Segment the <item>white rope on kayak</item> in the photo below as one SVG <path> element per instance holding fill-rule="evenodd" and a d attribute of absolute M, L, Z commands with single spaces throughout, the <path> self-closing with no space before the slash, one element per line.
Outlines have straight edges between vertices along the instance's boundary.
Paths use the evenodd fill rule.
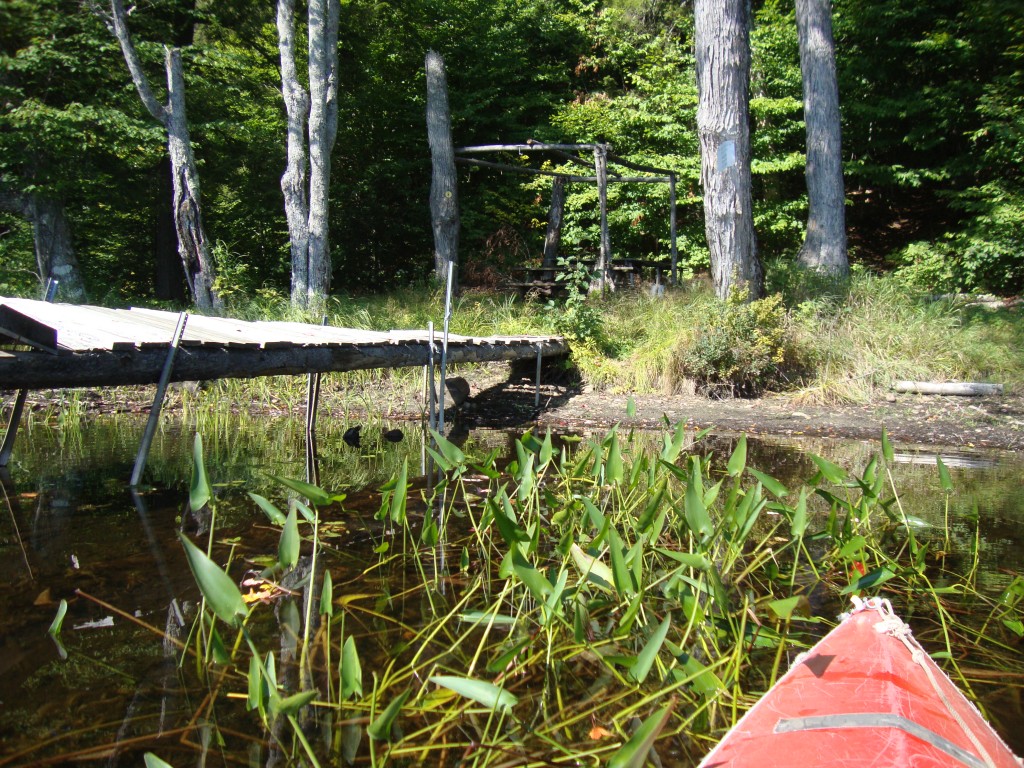
<path fill-rule="evenodd" d="M 901 641 L 911 654 L 912 661 L 924 670 L 934 690 L 952 718 L 960 727 L 988 768 L 995 768 L 996 764 L 970 726 L 964 721 L 942 689 L 928 661 L 928 655 L 913 637 L 911 629 L 894 611 L 889 600 L 877 597 L 864 600 L 854 595 L 852 599 L 854 607 L 850 614 L 845 614 L 842 618 L 866 610 L 876 610 L 883 619 L 873 626 L 877 632 L 891 636 Z"/>

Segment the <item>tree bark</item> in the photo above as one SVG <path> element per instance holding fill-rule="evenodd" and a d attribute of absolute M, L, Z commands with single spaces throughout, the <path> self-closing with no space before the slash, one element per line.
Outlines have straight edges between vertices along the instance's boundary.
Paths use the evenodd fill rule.
<path fill-rule="evenodd" d="M 45 289 L 48 279 L 52 278 L 59 281 L 58 290 L 60 296 L 70 303 L 84 303 L 87 297 L 79 265 L 72 245 L 70 228 L 63 203 L 36 193 L 16 193 L 0 188 L 0 209 L 19 215 L 31 223 L 33 230 L 35 254 L 41 288 Z"/>
<path fill-rule="evenodd" d="M 277 25 L 281 63 L 282 91 L 287 117 L 287 164 L 281 183 L 289 232 L 292 274 L 291 299 L 294 306 L 313 308 L 324 301 L 329 292 L 332 269 L 329 245 L 329 188 L 332 152 L 337 134 L 338 109 L 337 105 L 339 0 L 310 0 L 308 11 L 308 75 L 310 87 L 307 93 L 298 80 L 295 51 L 294 0 L 277 0 Z"/>
<path fill-rule="evenodd" d="M 608 188 L 607 157 L 608 147 L 603 145 L 597 145 L 594 150 L 595 173 L 598 190 L 600 222 L 599 227 L 599 253 L 595 277 L 589 290 L 603 292 L 607 289 L 614 291 L 615 285 L 610 276 L 611 246 L 607 212 L 607 192 Z"/>
<path fill-rule="evenodd" d="M 306 145 L 305 140 L 306 124 L 309 108 L 309 96 L 299 83 L 295 61 L 294 0 L 277 0 L 277 24 L 281 65 L 282 91 L 287 117 L 287 158 L 286 169 L 281 181 L 286 217 L 290 240 L 291 266 L 291 297 L 293 304 L 304 307 L 308 293 L 308 221 L 309 213 L 306 182 Z"/>
<path fill-rule="evenodd" d="M 796 15 L 803 86 L 807 152 L 806 169 L 809 208 L 806 237 L 798 256 L 799 264 L 838 278 L 849 275 L 845 221 L 845 205 L 841 150 L 841 128 L 830 0 L 796 0 Z"/>
<path fill-rule="evenodd" d="M 543 280 L 553 280 L 560 246 L 562 225 L 564 216 L 565 190 L 565 177 L 560 175 L 553 177 L 552 186 L 551 202 L 544 243 L 542 265 L 550 271 L 543 273 Z"/>
<path fill-rule="evenodd" d="M 112 30 L 120 45 L 135 87 L 144 105 L 154 119 L 161 123 L 167 132 L 173 184 L 173 209 L 178 242 L 178 249 L 194 304 L 202 311 L 220 310 L 222 303 L 214 290 L 215 270 L 202 222 L 198 176 L 192 151 L 185 110 L 184 83 L 179 50 L 165 47 L 165 61 L 168 89 L 168 105 L 161 105 L 156 99 L 133 44 L 126 22 L 126 14 L 121 0 L 111 0 Z"/>
<path fill-rule="evenodd" d="M 764 294 L 764 273 L 757 255 L 756 238 L 753 225 L 749 127 L 749 72 L 750 68 L 749 11 L 746 0 L 695 0 L 695 43 L 698 95 L 697 123 L 701 147 L 701 178 L 704 189 L 705 228 L 710 254 L 712 278 L 718 296 L 725 299 L 733 289 L 747 290 L 749 299 L 756 299 Z"/>
<path fill-rule="evenodd" d="M 337 103 L 338 33 L 340 10 L 340 0 L 312 0 L 309 4 L 309 47 L 308 68 L 310 88 L 309 133 L 310 173 L 309 177 L 308 272 L 307 307 L 323 301 L 329 293 L 331 274 L 331 261 L 328 236 L 329 214 L 328 210 L 331 155 L 336 138 L 338 111 Z"/>
<path fill-rule="evenodd" d="M 182 263 L 177 252 L 177 238 L 173 212 L 173 189 L 172 170 L 169 157 L 164 157 L 153 171 L 157 188 L 155 207 L 153 214 L 154 222 L 154 296 L 163 301 L 183 302 L 187 300 L 188 296 L 183 278 Z"/>
<path fill-rule="evenodd" d="M 425 61 L 427 88 L 427 130 L 432 162 L 432 178 L 430 201 L 435 248 L 435 275 L 442 284 L 447 280 L 449 268 L 452 271 L 452 283 L 453 291 L 457 290 L 457 279 L 459 232 L 460 225 L 458 204 L 457 183 L 444 62 L 439 54 L 432 50 L 427 53 Z"/>

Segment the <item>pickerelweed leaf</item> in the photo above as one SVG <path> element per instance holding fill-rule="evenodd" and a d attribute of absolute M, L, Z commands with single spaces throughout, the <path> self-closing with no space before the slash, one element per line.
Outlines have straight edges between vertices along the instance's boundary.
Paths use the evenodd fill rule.
<path fill-rule="evenodd" d="M 629 675 L 637 684 L 642 684 L 648 675 L 663 645 L 671 624 L 671 614 L 669 613 L 658 628 L 653 632 L 645 645 L 638 655 L 635 663 L 629 670 Z"/>
<path fill-rule="evenodd" d="M 342 686 L 341 699 L 347 699 L 354 696 L 360 699 L 363 695 L 361 664 L 353 636 L 348 636 L 343 645 L 341 674 Z"/>
<path fill-rule="evenodd" d="M 48 633 L 55 638 L 58 637 L 61 631 L 63 621 L 67 612 L 68 604 L 66 599 L 61 599 L 58 605 L 56 614 L 48 629 Z"/>
<path fill-rule="evenodd" d="M 150 752 L 144 753 L 144 764 L 145 768 L 174 768 L 170 764 Z"/>
<path fill-rule="evenodd" d="M 752 468 L 748 468 L 748 472 L 759 481 L 764 488 L 778 498 L 784 498 L 790 494 L 787 488 L 779 481 L 769 475 Z"/>
<path fill-rule="evenodd" d="M 941 456 L 936 455 L 936 460 L 941 486 L 945 493 L 952 493 L 954 489 L 950 474 L 948 469 L 943 461 Z"/>
<path fill-rule="evenodd" d="M 431 682 L 453 691 L 462 696 L 477 702 L 490 709 L 505 712 L 509 712 L 518 702 L 518 698 L 511 693 L 489 682 L 470 678 L 446 675 L 428 677 Z"/>
<path fill-rule="evenodd" d="M 298 532 L 297 515 L 294 507 L 289 510 L 280 537 L 278 559 L 282 569 L 291 569 L 298 562 L 301 540 Z"/>
<path fill-rule="evenodd" d="M 884 567 L 875 569 L 862 576 L 855 582 L 842 589 L 840 594 L 848 594 L 860 590 L 872 588 L 887 581 L 895 576 L 895 573 L 889 569 Z"/>
<path fill-rule="evenodd" d="M 198 511 L 208 503 L 212 495 L 206 472 L 203 456 L 203 444 L 201 435 L 197 433 L 194 438 L 192 475 L 190 487 L 189 504 L 191 510 Z"/>
<path fill-rule="evenodd" d="M 746 434 L 741 434 L 731 456 L 727 465 L 727 471 L 730 477 L 735 477 L 741 474 L 746 466 L 747 452 Z"/>
<path fill-rule="evenodd" d="M 270 475 L 271 478 L 307 498 L 312 505 L 317 506 L 323 506 L 331 503 L 331 495 L 316 486 L 297 479 L 287 478 L 276 475 Z"/>
<path fill-rule="evenodd" d="M 580 574 L 601 588 L 610 591 L 614 589 L 614 579 L 611 568 L 599 559 L 589 556 L 578 544 L 574 543 L 570 547 L 570 554 Z"/>
<path fill-rule="evenodd" d="M 184 547 L 189 564 L 198 585 L 209 606 L 220 619 L 232 625 L 236 624 L 238 616 L 246 616 L 247 611 L 245 603 L 239 590 L 234 581 L 201 550 L 179 531 L 178 535 Z"/>
<path fill-rule="evenodd" d="M 822 476 L 831 483 L 838 485 L 846 482 L 848 476 L 846 471 L 837 465 L 821 457 L 814 454 L 810 454 L 810 458 L 816 465 Z"/>
<path fill-rule="evenodd" d="M 384 710 L 367 728 L 368 733 L 371 738 L 378 741 L 389 740 L 393 723 L 397 718 L 403 705 L 412 693 L 412 688 L 406 690 L 393 699 Z"/>
<path fill-rule="evenodd" d="M 430 429 L 430 433 L 437 448 L 450 466 L 451 469 L 462 465 L 466 462 L 466 457 L 460 448 L 448 440 L 436 430 Z"/>
<path fill-rule="evenodd" d="M 273 503 L 261 495 L 249 492 L 250 498 L 254 501 L 273 523 L 280 525 L 284 525 L 286 517 Z"/>
<path fill-rule="evenodd" d="M 675 707 L 674 701 L 645 719 L 626 743 L 612 755 L 608 762 L 608 768 L 641 768 L 646 763 L 648 754 L 658 736 L 668 722 Z"/>

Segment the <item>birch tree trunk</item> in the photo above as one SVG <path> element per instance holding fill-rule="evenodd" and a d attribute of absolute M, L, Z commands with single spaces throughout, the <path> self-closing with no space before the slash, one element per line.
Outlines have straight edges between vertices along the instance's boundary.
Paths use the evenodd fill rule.
<path fill-rule="evenodd" d="M 796 14 L 804 97 L 804 113 L 806 129 L 806 173 L 809 207 L 806 237 L 797 259 L 803 266 L 837 277 L 849 275 L 845 221 L 845 205 L 841 150 L 841 128 L 830 0 L 796 0 Z"/>
<path fill-rule="evenodd" d="M 309 155 L 310 161 L 308 239 L 308 284 L 306 306 L 325 301 L 330 289 L 331 267 L 328 232 L 329 218 L 329 187 L 331 168 L 331 156 L 337 133 L 338 108 L 337 104 L 338 34 L 340 7 L 340 0 L 310 0 L 309 5 L 309 51 L 308 66 L 310 89 L 309 132 Z"/>
<path fill-rule="evenodd" d="M 290 240 L 291 268 L 291 296 L 293 304 L 305 306 L 309 286 L 308 269 L 308 220 L 309 212 L 306 182 L 306 124 L 309 108 L 309 96 L 299 83 L 295 58 L 294 0 L 277 0 L 277 25 L 281 65 L 282 91 L 287 117 L 287 156 L 286 169 L 281 181 L 286 217 Z"/>
<path fill-rule="evenodd" d="M 125 11 L 121 0 L 111 0 L 112 30 L 119 43 L 134 84 L 142 102 L 153 118 L 163 125 L 168 135 L 168 151 L 172 170 L 174 217 L 180 255 L 194 303 L 202 311 L 220 310 L 222 303 L 214 289 L 215 269 L 202 222 L 198 176 L 192 151 L 185 110 L 184 81 L 179 50 L 165 47 L 165 61 L 168 89 L 168 105 L 161 105 L 155 98 L 128 31 Z"/>
<path fill-rule="evenodd" d="M 432 177 L 430 201 L 435 248 L 435 274 L 439 282 L 445 284 L 451 269 L 452 289 L 457 290 L 458 247 L 460 226 L 456 175 L 445 69 L 442 57 L 432 49 L 426 55 L 425 64 L 427 88 L 427 112 L 426 116 L 428 139 L 432 161 Z"/>
<path fill-rule="evenodd" d="M 750 299 L 760 298 L 764 291 L 764 275 L 757 253 L 756 238 L 753 225 L 749 127 L 749 72 L 750 68 L 749 11 L 746 0 L 695 0 L 695 49 L 699 101 L 697 119 L 701 150 L 701 178 L 704 191 L 705 229 L 710 252 L 712 278 L 718 296 L 725 299 L 733 289 L 746 289 Z"/>
<path fill-rule="evenodd" d="M 337 104 L 339 0 L 311 0 L 308 9 L 308 93 L 300 83 L 296 72 L 294 0 L 277 0 L 277 23 L 282 79 L 282 90 L 287 116 L 287 164 L 281 183 L 289 232 L 292 274 L 291 297 L 293 305 L 311 309 L 324 301 L 329 292 L 332 269 L 329 244 L 329 188 L 331 168 L 331 156 L 337 133 L 338 108 Z"/>

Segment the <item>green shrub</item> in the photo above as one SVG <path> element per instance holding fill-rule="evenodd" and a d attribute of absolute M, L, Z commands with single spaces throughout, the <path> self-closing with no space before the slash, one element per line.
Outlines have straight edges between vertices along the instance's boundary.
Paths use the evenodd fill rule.
<path fill-rule="evenodd" d="M 785 356 L 786 334 L 786 311 L 778 294 L 749 303 L 745 292 L 733 292 L 725 302 L 718 303 L 699 321 L 693 342 L 681 350 L 679 360 L 681 373 L 694 381 L 705 394 L 720 395 L 756 396 L 765 390 L 775 388 L 780 382 L 780 366 Z"/>

